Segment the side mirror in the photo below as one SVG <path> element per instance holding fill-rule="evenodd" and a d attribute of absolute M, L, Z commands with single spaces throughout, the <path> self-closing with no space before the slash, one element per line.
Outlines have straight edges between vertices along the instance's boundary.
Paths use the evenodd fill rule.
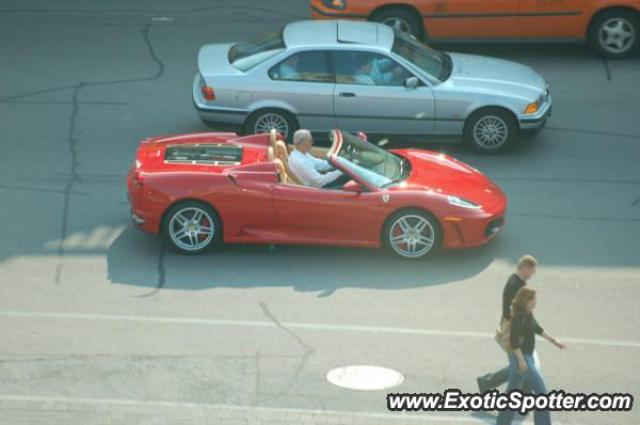
<path fill-rule="evenodd" d="M 342 187 L 342 190 L 348 192 L 359 194 L 366 191 L 366 188 L 365 188 L 357 182 L 353 180 L 351 180 Z"/>
<path fill-rule="evenodd" d="M 368 137 L 366 133 L 362 131 L 360 131 L 357 133 L 357 137 L 364 141 L 368 141 Z"/>
<path fill-rule="evenodd" d="M 417 88 L 419 84 L 419 81 L 417 77 L 412 76 L 412 77 L 407 78 L 404 82 L 404 87 L 411 90 Z"/>

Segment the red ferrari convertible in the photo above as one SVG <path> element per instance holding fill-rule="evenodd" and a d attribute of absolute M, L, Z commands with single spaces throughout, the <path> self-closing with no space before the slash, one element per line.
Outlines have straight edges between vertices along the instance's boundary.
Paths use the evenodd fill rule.
<path fill-rule="evenodd" d="M 144 231 L 161 234 L 177 250 L 184 253 L 199 253 L 219 243 L 248 243 L 334 245 L 372 248 L 384 246 L 400 257 L 414 259 L 423 257 L 439 248 L 461 248 L 481 245 L 493 239 L 503 226 L 507 203 L 504 194 L 491 180 L 473 168 L 449 156 L 425 150 L 407 149 L 387 151 L 355 135 L 335 130 L 331 134 L 331 148 L 313 148 L 313 154 L 324 158 L 352 179 L 339 190 L 301 186 L 288 168 L 288 147 L 275 132 L 240 137 L 234 133 L 200 133 L 142 140 L 128 178 L 128 193 L 134 223 Z"/>

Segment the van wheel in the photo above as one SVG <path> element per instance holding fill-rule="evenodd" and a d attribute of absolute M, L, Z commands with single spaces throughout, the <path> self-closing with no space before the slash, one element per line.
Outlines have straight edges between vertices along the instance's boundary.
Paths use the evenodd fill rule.
<path fill-rule="evenodd" d="M 638 16 L 629 11 L 623 10 L 608 10 L 596 16 L 589 28 L 588 38 L 591 46 L 594 51 L 601 56 L 615 59 L 628 57 L 635 52 L 640 44 L 640 20 Z"/>
<path fill-rule="evenodd" d="M 370 20 L 385 24 L 397 30 L 405 32 L 415 37 L 420 40 L 422 40 L 424 36 L 424 32 L 421 18 L 411 11 L 401 8 L 395 7 L 391 7 L 375 13 Z"/>

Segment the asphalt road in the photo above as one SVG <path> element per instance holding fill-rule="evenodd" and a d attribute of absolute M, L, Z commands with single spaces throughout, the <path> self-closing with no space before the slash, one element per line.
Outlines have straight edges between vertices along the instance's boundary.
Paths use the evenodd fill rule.
<path fill-rule="evenodd" d="M 549 387 L 575 392 L 640 392 L 640 318 L 637 307 L 640 285 L 640 56 L 626 61 L 602 61 L 580 46 L 450 46 L 446 48 L 507 58 L 529 64 L 548 80 L 555 100 L 554 111 L 546 130 L 502 156 L 478 156 L 458 146 L 423 145 L 452 154 L 488 174 L 503 187 L 511 202 L 505 232 L 491 245 L 466 252 L 445 252 L 423 262 L 402 262 L 377 251 L 310 247 L 229 246 L 203 256 L 184 257 L 162 249 L 157 237 L 140 233 L 129 224 L 124 179 L 139 140 L 147 136 L 206 130 L 194 112 L 190 98 L 197 50 L 204 43 L 245 39 L 308 15 L 305 1 L 226 1 L 38 2 L 3 1 L 0 5 L 0 339 L 0 424 L 140 423 L 230 423 L 212 411 L 242 412 L 234 423 L 274 423 L 314 423 L 332 419 L 366 423 L 400 423 L 386 412 L 385 391 L 362 392 L 342 389 L 329 384 L 324 377 L 331 368 L 356 364 L 386 366 L 403 373 L 405 380 L 396 392 L 438 392 L 450 387 L 475 392 L 475 376 L 502 366 L 506 360 L 490 336 L 499 315 L 501 288 L 520 254 L 533 253 L 542 264 L 533 282 L 541 289 L 537 316 L 546 329 L 569 343 L 564 353 L 541 341 L 538 348 Z M 638 407 L 630 413 L 558 413 L 553 416 L 563 424 L 640 424 Z M 490 414 L 449 413 L 411 415 L 411 423 L 492 423 Z M 209 414 L 195 417 L 208 405 Z"/>

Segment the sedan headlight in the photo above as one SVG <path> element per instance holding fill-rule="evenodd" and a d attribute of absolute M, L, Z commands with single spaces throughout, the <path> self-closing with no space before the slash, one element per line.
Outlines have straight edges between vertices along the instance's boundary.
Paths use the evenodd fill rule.
<path fill-rule="evenodd" d="M 323 0 L 323 3 L 325 7 L 332 9 L 340 10 L 344 10 L 346 7 L 346 0 Z"/>
<path fill-rule="evenodd" d="M 461 198 L 456 196 L 449 196 L 447 197 L 449 204 L 465 208 L 473 209 L 477 209 L 481 208 L 481 206 L 470 201 Z"/>

